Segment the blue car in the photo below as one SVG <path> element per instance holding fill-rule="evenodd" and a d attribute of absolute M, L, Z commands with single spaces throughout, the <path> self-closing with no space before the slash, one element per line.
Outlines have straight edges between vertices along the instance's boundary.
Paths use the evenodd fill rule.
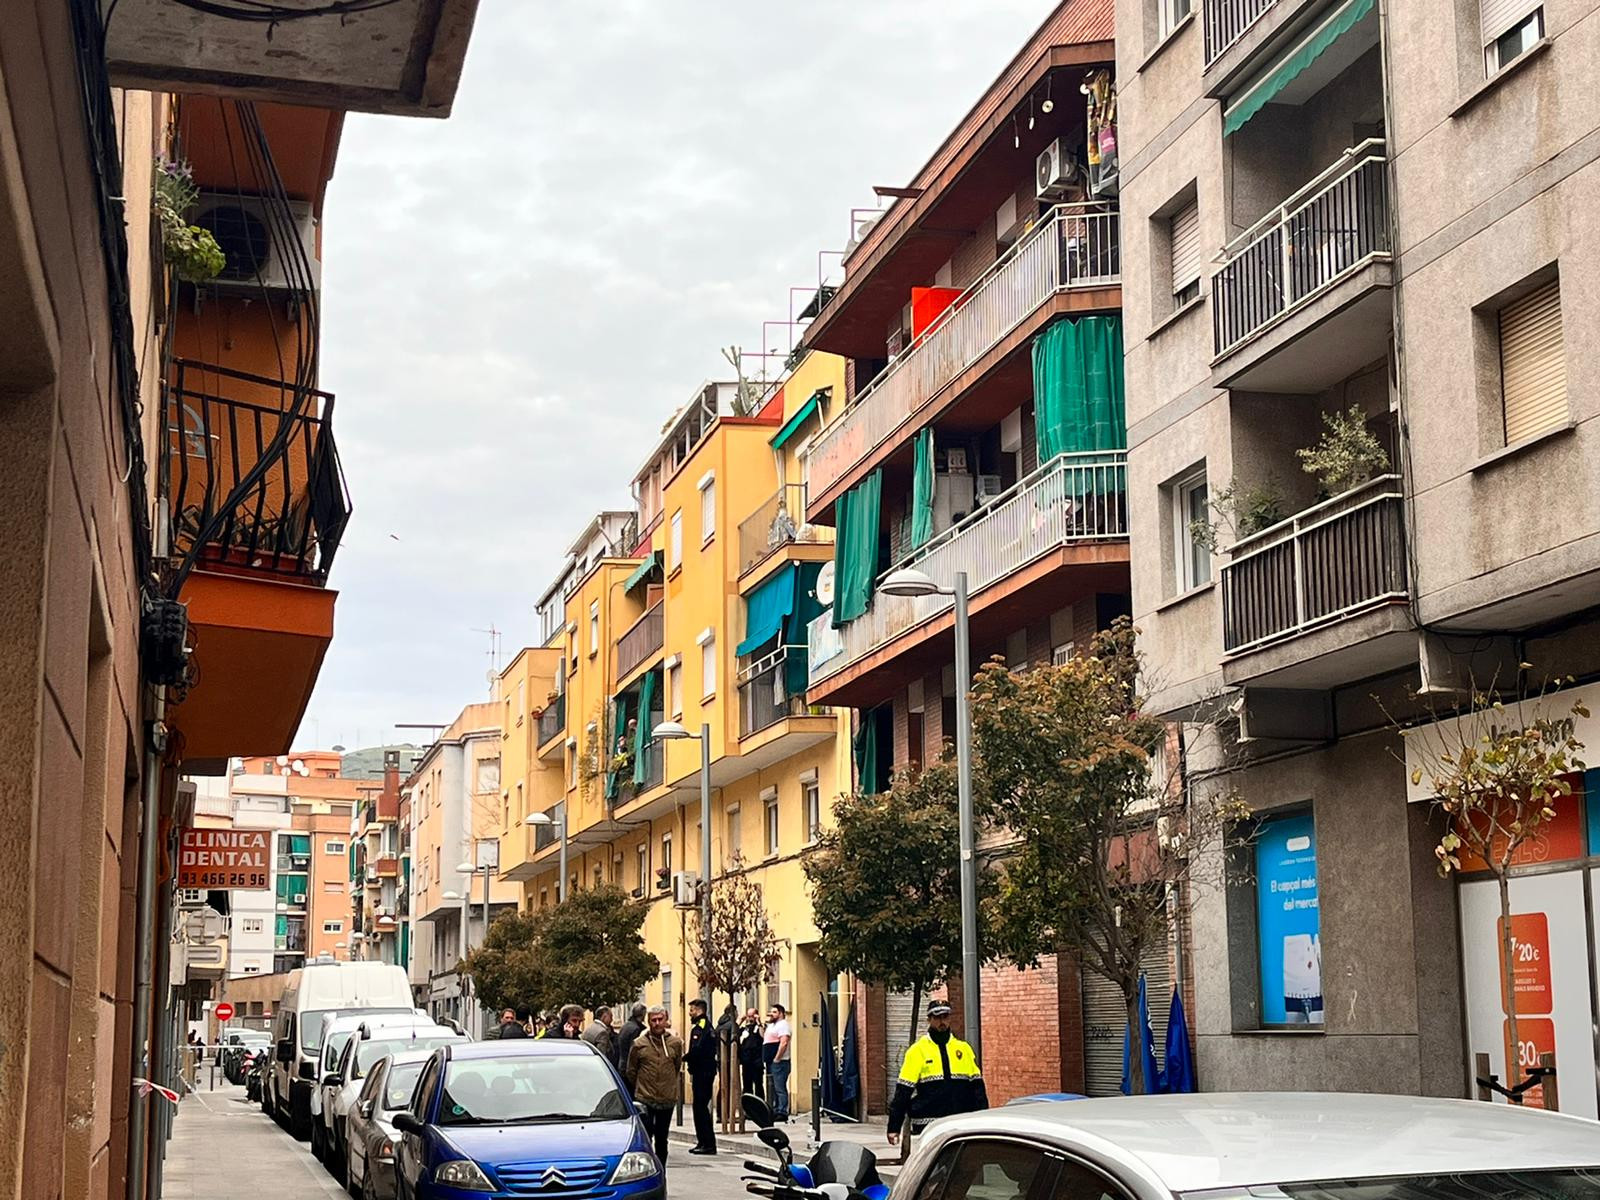
<path fill-rule="evenodd" d="M 520 1039 L 474 1043 L 453 1043 L 438 1048 L 423 1068 L 410 1108 L 396 1114 L 392 1123 L 402 1137 L 394 1159 L 398 1200 L 474 1200 L 536 1196 L 575 1200 L 661 1200 L 665 1193 L 662 1169 L 617 1072 L 593 1047 L 581 1041 Z"/>

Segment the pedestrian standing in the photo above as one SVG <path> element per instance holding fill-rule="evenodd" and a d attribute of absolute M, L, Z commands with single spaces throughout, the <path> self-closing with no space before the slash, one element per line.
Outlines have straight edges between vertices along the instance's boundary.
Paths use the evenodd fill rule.
<path fill-rule="evenodd" d="M 719 1063 L 718 1035 L 709 1020 L 706 1002 L 699 998 L 689 1001 L 689 1039 L 686 1058 L 692 1089 L 692 1101 L 696 1143 L 689 1153 L 697 1155 L 715 1155 L 717 1151 L 715 1127 L 712 1108 Z"/>
<path fill-rule="evenodd" d="M 647 1006 L 642 1003 L 637 1003 L 632 1006 L 628 1019 L 624 1022 L 616 1038 L 617 1066 L 625 1075 L 632 1045 L 646 1028 Z"/>
<path fill-rule="evenodd" d="M 631 1045 L 625 1071 L 625 1079 L 635 1100 L 643 1108 L 643 1119 L 658 1159 L 665 1170 L 672 1112 L 679 1099 L 681 1070 L 685 1052 L 683 1041 L 671 1032 L 665 1007 L 658 1005 L 648 1009 L 646 1030 Z"/>
<path fill-rule="evenodd" d="M 902 1126 L 909 1118 L 911 1134 L 918 1136 L 929 1122 L 940 1117 L 986 1109 L 988 1105 L 986 1089 L 973 1047 L 953 1034 L 950 1027 L 951 1008 L 946 1002 L 935 1000 L 928 1007 L 928 1032 L 907 1049 L 890 1107 L 887 1137 L 891 1145 L 897 1144 Z"/>
<path fill-rule="evenodd" d="M 592 1045 L 609 1061 L 616 1062 L 615 1030 L 612 1025 L 612 1010 L 606 1005 L 595 1010 L 594 1018 L 584 1030 L 581 1039 Z"/>
<path fill-rule="evenodd" d="M 786 1122 L 789 1115 L 789 1100 L 788 1085 L 791 1068 L 792 1030 L 787 1019 L 787 1009 L 781 1004 L 775 1003 L 771 1006 L 763 1041 L 763 1060 L 766 1068 L 768 1087 L 768 1102 L 776 1121 Z"/>
<path fill-rule="evenodd" d="M 747 1011 L 738 1033 L 737 1048 L 737 1060 L 741 1068 L 743 1091 L 745 1095 L 763 1096 L 763 1050 L 764 1032 L 757 1009 L 752 1008 Z"/>
<path fill-rule="evenodd" d="M 518 1015 L 513 1009 L 507 1008 L 502 1013 L 497 1035 L 501 1039 L 527 1038 L 527 1031 L 522 1022 L 518 1019 Z"/>
<path fill-rule="evenodd" d="M 569 1004 L 562 1007 L 559 1016 L 559 1026 L 553 1036 L 568 1040 L 581 1040 L 584 1023 L 584 1007 L 576 1004 Z"/>

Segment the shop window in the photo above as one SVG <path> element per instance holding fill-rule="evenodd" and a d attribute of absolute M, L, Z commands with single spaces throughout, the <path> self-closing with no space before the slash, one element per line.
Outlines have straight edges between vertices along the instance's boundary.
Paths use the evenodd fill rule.
<path fill-rule="evenodd" d="M 1291 1028 L 1322 1025 L 1324 1020 L 1316 836 L 1312 812 L 1304 810 L 1261 820 L 1253 844 L 1261 1026 Z"/>

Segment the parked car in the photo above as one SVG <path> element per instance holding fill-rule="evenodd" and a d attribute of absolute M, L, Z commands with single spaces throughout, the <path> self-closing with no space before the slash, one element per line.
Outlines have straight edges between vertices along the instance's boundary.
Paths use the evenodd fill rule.
<path fill-rule="evenodd" d="M 395 1152 L 400 1136 L 393 1124 L 395 1114 L 410 1107 L 423 1066 L 431 1057 L 431 1050 L 406 1050 L 391 1053 L 380 1059 L 368 1073 L 346 1119 L 346 1187 L 359 1200 L 395 1200 Z"/>
<path fill-rule="evenodd" d="M 1020 1200 L 1024 1197 L 1105 1200 L 1244 1200 L 1269 1196 L 1279 1200 L 1563 1200 L 1600 1197 L 1600 1122 L 1488 1102 L 1329 1093 L 1151 1095 L 1027 1104 L 939 1120 L 930 1127 L 895 1184 L 896 1197 L 937 1195 L 943 1200 Z"/>
<path fill-rule="evenodd" d="M 447 1045 L 435 1051 L 423 1070 L 410 1109 L 396 1113 L 392 1122 L 402 1136 L 395 1158 L 398 1200 L 457 1200 L 464 1195 L 516 1196 L 557 1188 L 563 1196 L 604 1195 L 610 1200 L 662 1200 L 665 1179 L 619 1076 L 610 1063 L 588 1043 L 558 1039 L 519 1039 Z"/>
<path fill-rule="evenodd" d="M 420 1022 L 432 1026 L 412 1011 L 393 1011 L 335 1010 L 323 1015 L 318 1041 L 321 1051 L 316 1086 L 310 1097 L 311 1126 L 310 1131 L 311 1150 L 317 1158 L 331 1165 L 335 1161 L 328 1135 L 332 1126 L 331 1120 L 325 1113 L 325 1102 L 338 1088 L 329 1084 L 339 1074 L 346 1049 L 361 1031 L 394 1027 L 410 1029 Z"/>
<path fill-rule="evenodd" d="M 380 1024 L 364 1023 L 346 1045 L 336 1068 L 322 1079 L 321 1093 L 323 1160 L 337 1179 L 345 1180 L 347 1118 L 368 1073 L 375 1064 L 391 1053 L 413 1050 L 429 1050 L 466 1039 L 451 1029 L 430 1023 L 406 1024 L 385 1021 Z"/>

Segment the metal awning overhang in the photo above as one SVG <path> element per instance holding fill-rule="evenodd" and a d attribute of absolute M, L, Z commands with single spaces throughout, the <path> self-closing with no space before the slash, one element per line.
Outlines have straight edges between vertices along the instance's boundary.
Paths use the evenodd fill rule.
<path fill-rule="evenodd" d="M 649 576 L 662 562 L 662 554 L 661 550 L 655 550 L 627 577 L 624 583 L 623 590 L 625 594 L 631 594 L 635 588 L 646 580 Z"/>
<path fill-rule="evenodd" d="M 1377 42 L 1377 31 L 1374 0 L 1344 0 L 1269 66 L 1243 85 L 1224 107 L 1224 136 L 1237 132 L 1268 104 L 1275 101 L 1299 103 Z"/>
<path fill-rule="evenodd" d="M 830 388 L 824 387 L 818 389 L 783 425 L 769 442 L 774 450 L 779 450 L 800 430 L 809 419 L 817 413 L 824 397 L 830 392 Z"/>

